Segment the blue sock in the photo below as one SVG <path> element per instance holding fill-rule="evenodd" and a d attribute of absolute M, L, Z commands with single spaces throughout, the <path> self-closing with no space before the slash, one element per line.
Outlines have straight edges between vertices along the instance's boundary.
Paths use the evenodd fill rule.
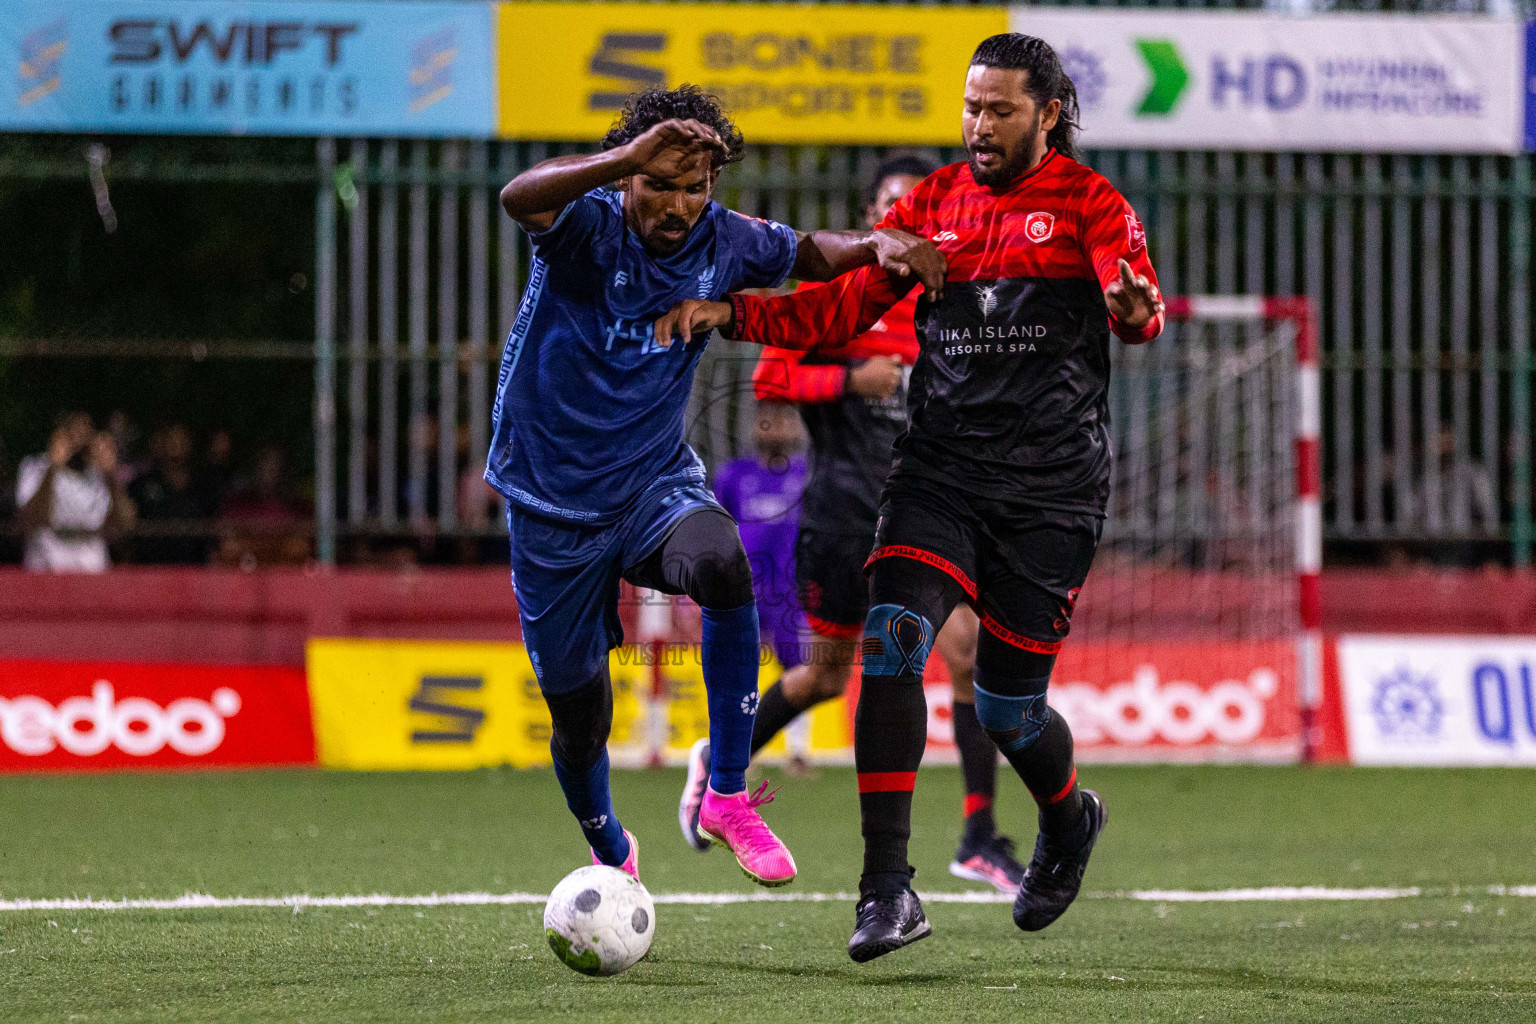
<path fill-rule="evenodd" d="M 601 757 L 585 770 L 571 769 L 555 759 L 554 769 L 571 811 L 578 821 L 589 844 L 604 864 L 619 867 L 629 855 L 629 844 L 612 804 L 609 783 L 609 757 L 605 750 Z"/>
<path fill-rule="evenodd" d="M 757 680 L 760 661 L 759 626 L 756 604 L 752 602 L 737 608 L 726 610 L 702 609 L 704 675 L 708 700 L 710 727 L 710 785 L 717 793 L 730 794 L 745 790 L 745 771 L 749 761 L 758 700 Z"/>

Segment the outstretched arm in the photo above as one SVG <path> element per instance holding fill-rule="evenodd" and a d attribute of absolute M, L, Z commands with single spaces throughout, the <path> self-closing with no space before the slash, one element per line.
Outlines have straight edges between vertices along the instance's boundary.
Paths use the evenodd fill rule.
<path fill-rule="evenodd" d="M 790 349 L 807 349 L 821 344 L 834 345 L 849 341 L 868 330 L 916 284 L 911 277 L 894 279 L 872 264 L 835 280 L 826 287 L 804 290 L 765 299 L 738 293 L 731 295 L 726 303 L 687 299 L 655 321 L 656 339 L 688 338 L 719 327 L 727 337 Z"/>
<path fill-rule="evenodd" d="M 501 204 L 509 216 L 532 231 L 545 231 L 553 226 L 562 209 L 588 192 L 638 173 L 667 179 L 690 172 L 724 145 L 714 130 L 695 120 L 670 119 L 656 125 L 628 143 L 603 152 L 559 157 L 541 162 L 514 178 L 501 192 Z"/>
<path fill-rule="evenodd" d="M 799 248 L 791 276 L 800 281 L 827 282 L 874 263 L 893 276 L 920 281 L 934 300 L 941 298 L 947 270 L 945 257 L 930 241 L 891 227 L 873 231 L 820 231 L 799 234 Z"/>

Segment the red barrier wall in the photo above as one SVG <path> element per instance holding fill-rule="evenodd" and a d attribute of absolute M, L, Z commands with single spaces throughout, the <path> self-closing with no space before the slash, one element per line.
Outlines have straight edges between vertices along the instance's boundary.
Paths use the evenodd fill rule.
<path fill-rule="evenodd" d="M 514 596 L 505 569 L 423 569 L 404 572 L 361 570 L 276 570 L 253 573 L 208 569 L 121 568 L 102 576 L 47 576 L 0 568 L 0 657 L 21 658 L 303 666 L 305 641 L 310 635 L 499 640 L 520 640 Z M 1329 632 L 1504 634 L 1536 634 L 1536 572 L 1335 570 L 1323 573 L 1324 623 Z M 632 637 L 635 609 L 627 603 L 622 612 Z"/>

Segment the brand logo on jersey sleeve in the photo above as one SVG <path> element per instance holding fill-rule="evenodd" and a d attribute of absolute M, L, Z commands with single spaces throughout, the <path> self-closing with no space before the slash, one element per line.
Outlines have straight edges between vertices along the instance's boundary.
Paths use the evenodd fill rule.
<path fill-rule="evenodd" d="M 1146 247 L 1146 235 L 1144 225 L 1132 214 L 1128 213 L 1124 215 L 1127 223 L 1129 246 L 1129 251 L 1134 252 Z"/>
<path fill-rule="evenodd" d="M 1026 236 L 1031 242 L 1038 243 L 1046 241 L 1052 236 L 1054 229 L 1054 215 L 1044 212 L 1034 212 L 1027 215 L 1024 222 L 1024 231 Z"/>
<path fill-rule="evenodd" d="M 957 235 L 954 231 L 946 230 L 938 233 L 932 236 L 932 241 L 937 245 L 941 246 L 945 243 L 959 240 Z"/>

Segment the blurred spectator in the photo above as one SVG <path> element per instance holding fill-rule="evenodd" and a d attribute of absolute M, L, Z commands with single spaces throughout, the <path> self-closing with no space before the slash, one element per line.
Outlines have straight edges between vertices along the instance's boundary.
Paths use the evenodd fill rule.
<path fill-rule="evenodd" d="M 128 488 L 142 523 L 164 523 L 175 535 L 136 536 L 134 547 L 136 560 L 147 563 L 200 563 L 206 559 L 207 544 L 196 531 L 201 528 L 199 522 L 209 517 L 213 511 L 207 496 L 196 484 L 192 467 L 193 438 L 185 425 L 176 423 L 157 431 L 150 440 L 151 467 L 136 478 Z"/>
<path fill-rule="evenodd" d="M 805 435 L 803 423 L 795 406 L 761 401 L 754 416 L 755 457 L 741 457 L 718 468 L 713 488 L 719 501 L 738 523 L 743 544 L 752 565 L 763 643 L 771 644 L 784 669 L 802 663 L 801 646 L 806 626 L 796 593 L 794 562 L 800 503 L 806 480 Z"/>
<path fill-rule="evenodd" d="M 88 413 L 70 411 L 60 416 L 46 452 L 23 459 L 18 469 L 17 491 L 17 518 L 26 535 L 24 565 L 28 570 L 46 572 L 103 572 L 111 565 L 106 541 L 130 529 L 135 521 L 134 505 L 117 477 L 118 463 L 116 446 L 111 434 L 96 432 Z"/>
<path fill-rule="evenodd" d="M 114 410 L 107 418 L 105 430 L 114 440 L 118 457 L 118 478 L 125 486 L 148 469 L 150 465 L 149 459 L 141 449 L 141 433 L 124 410 Z"/>
<path fill-rule="evenodd" d="M 1499 524 L 1499 511 L 1493 476 L 1484 464 L 1471 458 L 1457 459 L 1454 432 L 1446 426 L 1438 434 L 1435 456 L 1438 460 L 1438 486 L 1431 490 L 1428 479 L 1421 477 L 1408 494 L 1410 515 L 1422 528 L 1435 519 L 1439 530 L 1457 534 L 1475 533 L 1488 534 L 1496 532 Z"/>
<path fill-rule="evenodd" d="M 251 569 L 262 564 L 300 564 L 308 559 L 310 552 L 308 510 L 304 504 L 290 497 L 286 489 L 284 452 L 277 445 L 266 445 L 258 452 L 249 486 L 231 496 L 220 508 L 223 531 L 217 555 L 218 561 Z"/>
<path fill-rule="evenodd" d="M 224 429 L 215 429 L 208 437 L 204 460 L 195 471 L 196 486 L 212 515 L 236 490 L 236 475 L 233 454 L 233 444 L 230 432 Z"/>

